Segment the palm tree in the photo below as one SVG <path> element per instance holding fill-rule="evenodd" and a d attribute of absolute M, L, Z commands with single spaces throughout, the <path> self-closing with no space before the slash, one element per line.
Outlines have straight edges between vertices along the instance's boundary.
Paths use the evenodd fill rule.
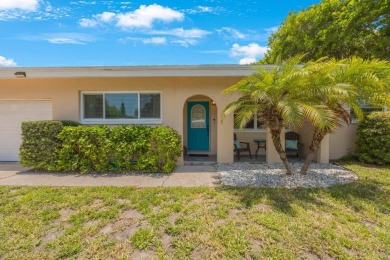
<path fill-rule="evenodd" d="M 228 104 L 223 111 L 222 118 L 229 114 L 236 113 L 235 124 L 242 128 L 255 116 L 264 123 L 264 126 L 269 128 L 274 146 L 287 171 L 288 175 L 295 174 L 289 163 L 284 149 L 281 142 L 281 133 L 283 128 L 287 126 L 295 128 L 301 127 L 306 118 L 316 127 L 320 129 L 324 128 L 324 122 L 329 122 L 334 115 L 326 106 L 317 101 L 314 89 L 310 88 L 309 73 L 304 66 L 299 65 L 304 55 L 298 55 L 281 64 L 279 64 L 269 70 L 262 68 L 255 68 L 256 73 L 242 80 L 224 91 L 225 94 L 229 93 L 238 92 L 241 96 L 239 99 Z"/>
<path fill-rule="evenodd" d="M 313 159 L 316 152 L 319 148 L 321 142 L 326 135 L 333 132 L 342 125 L 342 121 L 348 124 L 351 122 L 350 107 L 354 110 L 358 117 L 362 119 L 363 113 L 359 107 L 359 101 L 363 101 L 369 104 L 382 107 L 390 103 L 390 65 L 388 61 L 372 60 L 366 61 L 360 58 L 354 58 L 346 59 L 339 61 L 332 59 L 326 61 L 322 60 L 315 62 L 311 62 L 306 66 L 310 80 L 317 92 L 317 100 L 326 106 L 332 112 L 333 116 L 324 121 L 321 128 L 315 125 L 309 152 L 301 169 L 301 174 L 306 174 L 310 164 Z"/>

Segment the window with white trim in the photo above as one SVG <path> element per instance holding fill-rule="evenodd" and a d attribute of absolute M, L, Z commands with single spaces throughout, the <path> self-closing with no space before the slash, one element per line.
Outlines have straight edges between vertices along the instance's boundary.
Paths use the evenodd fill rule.
<path fill-rule="evenodd" d="M 83 122 L 100 123 L 98 122 L 107 123 L 135 123 L 156 124 L 161 123 L 161 93 L 149 92 L 83 92 L 81 100 L 82 104 L 82 113 L 81 117 Z"/>
<path fill-rule="evenodd" d="M 265 130 L 261 121 L 259 118 L 253 117 L 253 119 L 248 122 L 244 128 L 240 129 L 239 130 L 239 125 L 237 125 L 235 122 L 234 125 L 234 129 L 238 131 L 252 131 Z M 236 117 L 236 113 L 235 112 L 234 117 Z M 235 120 L 233 121 L 236 122 Z"/>

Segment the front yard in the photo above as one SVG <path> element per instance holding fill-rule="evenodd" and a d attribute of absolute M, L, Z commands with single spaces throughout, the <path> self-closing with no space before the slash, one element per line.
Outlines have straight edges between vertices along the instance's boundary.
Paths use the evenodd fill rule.
<path fill-rule="evenodd" d="M 344 165 L 356 172 L 360 179 L 355 183 L 336 186 L 328 189 L 242 188 L 146 188 L 142 189 L 103 187 L 90 188 L 0 187 L 0 259 L 19 259 L 90 258 L 105 259 L 196 258 L 200 259 L 227 258 L 234 259 L 241 258 L 310 259 L 329 258 L 358 259 L 387 259 L 390 254 L 390 168 L 376 168 L 353 164 Z"/>

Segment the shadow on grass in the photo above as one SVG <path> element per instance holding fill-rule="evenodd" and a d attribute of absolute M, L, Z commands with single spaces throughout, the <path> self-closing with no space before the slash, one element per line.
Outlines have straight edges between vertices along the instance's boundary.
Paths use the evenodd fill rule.
<path fill-rule="evenodd" d="M 264 201 L 269 202 L 274 209 L 278 211 L 292 216 L 296 215 L 293 205 L 300 205 L 308 209 L 321 208 L 321 210 L 332 210 L 335 206 L 329 203 L 324 202 L 321 198 L 330 198 L 338 204 L 342 204 L 351 208 L 355 211 L 363 210 L 362 203 L 367 203 L 373 205 L 380 212 L 386 214 L 390 213 L 390 200 L 388 200 L 389 193 L 386 189 L 386 183 L 370 178 L 364 178 L 352 183 L 341 185 L 343 184 L 336 185 L 329 188 L 297 188 L 293 189 L 283 188 L 248 188 L 250 187 L 241 188 L 221 187 L 220 189 L 233 195 L 238 197 L 243 207 L 250 208 Z"/>

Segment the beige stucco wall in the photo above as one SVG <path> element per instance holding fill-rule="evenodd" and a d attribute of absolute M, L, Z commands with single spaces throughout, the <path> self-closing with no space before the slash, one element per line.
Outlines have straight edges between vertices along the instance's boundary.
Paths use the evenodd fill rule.
<path fill-rule="evenodd" d="M 344 124 L 343 127 L 335 131 L 335 133 L 329 135 L 329 150 L 330 148 L 329 155 L 330 159 L 338 159 L 346 155 L 352 154 L 354 151 L 356 132 L 358 124 L 352 124 L 348 126 L 348 125 Z"/>
<path fill-rule="evenodd" d="M 236 99 L 237 95 L 222 95 L 221 92 L 228 87 L 239 81 L 241 77 L 232 76 L 228 77 L 157 77 L 85 78 L 26 78 L 0 79 L 0 100 L 43 99 L 53 100 L 53 119 L 63 119 L 80 120 L 80 92 L 85 91 L 162 91 L 162 124 L 175 128 L 183 137 L 186 144 L 186 117 L 184 112 L 186 108 L 186 103 L 189 99 L 196 100 L 214 101 L 216 105 L 211 107 L 210 121 L 211 141 L 210 154 L 217 154 L 217 160 L 221 163 L 233 162 L 233 115 L 226 117 L 222 123 L 221 118 L 221 113 L 224 107 L 231 101 Z M 353 146 L 356 129 L 356 124 L 341 129 L 329 136 L 329 147 L 330 159 L 335 159 L 349 153 Z M 266 132 L 238 132 L 239 139 L 250 143 L 253 154 L 256 149 L 256 144 L 253 140 L 259 138 L 266 138 Z M 313 131 L 309 126 L 304 126 L 299 132 L 306 151 L 309 143 L 307 136 Z M 277 155 L 275 160 L 267 157 L 267 161 L 278 161 Z M 183 164 L 183 158 L 179 158 L 179 164 Z M 259 154 L 264 154 L 263 148 Z M 270 155 L 275 156 L 270 149 Z"/>
<path fill-rule="evenodd" d="M 213 100 L 217 104 L 211 107 L 210 123 L 211 131 L 211 152 L 217 155 L 218 162 L 223 163 L 233 162 L 233 143 L 226 140 L 232 140 L 233 132 L 233 116 L 228 116 L 222 123 L 221 118 L 221 108 L 225 107 L 228 103 L 237 97 L 233 95 L 221 95 L 221 91 L 239 81 L 241 77 L 131 77 L 127 78 L 58 78 L 44 79 L 34 78 L 12 79 L 0 79 L 0 99 L 16 100 L 27 99 L 48 99 L 53 101 L 53 119 L 67 119 L 80 121 L 80 93 L 83 91 L 161 91 L 162 95 L 162 124 L 173 127 L 183 136 L 185 132 L 183 110 L 188 99 L 201 96 L 205 97 L 205 100 Z M 183 163 L 183 158 L 179 158 L 179 164 Z"/>

